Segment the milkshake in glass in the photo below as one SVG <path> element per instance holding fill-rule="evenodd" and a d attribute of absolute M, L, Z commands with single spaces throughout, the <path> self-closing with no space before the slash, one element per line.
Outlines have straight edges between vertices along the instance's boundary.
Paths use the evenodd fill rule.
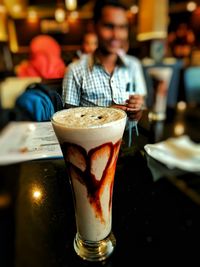
<path fill-rule="evenodd" d="M 111 229 L 112 227 L 112 197 L 114 178 L 117 160 L 122 138 L 124 132 L 126 121 L 126 113 L 120 109 L 99 107 L 78 107 L 60 111 L 54 114 L 52 118 L 52 124 L 61 147 L 66 164 L 71 184 L 73 194 L 77 231 L 74 241 L 74 248 L 77 254 L 82 258 L 89 261 L 98 261 L 105 260 L 113 252 L 116 241 Z"/>

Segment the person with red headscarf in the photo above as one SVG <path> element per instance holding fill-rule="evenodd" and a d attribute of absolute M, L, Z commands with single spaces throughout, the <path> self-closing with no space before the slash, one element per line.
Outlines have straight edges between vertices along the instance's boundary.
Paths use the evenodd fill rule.
<path fill-rule="evenodd" d="M 66 67 L 64 62 L 61 56 L 61 47 L 54 38 L 48 35 L 38 35 L 31 40 L 30 45 L 30 54 L 29 59 L 20 63 L 16 68 L 16 75 L 19 77 L 40 77 L 44 79 L 50 79 L 63 78 L 65 71 Z"/>

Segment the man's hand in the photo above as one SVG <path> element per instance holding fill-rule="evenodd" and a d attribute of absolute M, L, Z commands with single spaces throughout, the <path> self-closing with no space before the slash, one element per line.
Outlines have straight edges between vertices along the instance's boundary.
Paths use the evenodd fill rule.
<path fill-rule="evenodd" d="M 118 108 L 119 108 L 125 111 L 130 112 L 136 112 L 142 110 L 144 108 L 145 100 L 144 96 L 142 95 L 138 95 L 134 94 L 136 95 L 130 95 L 128 100 L 127 98 L 125 105 L 124 103 L 124 105 L 119 105 L 121 104 L 117 105 L 117 104 L 111 106 L 111 107 Z"/>

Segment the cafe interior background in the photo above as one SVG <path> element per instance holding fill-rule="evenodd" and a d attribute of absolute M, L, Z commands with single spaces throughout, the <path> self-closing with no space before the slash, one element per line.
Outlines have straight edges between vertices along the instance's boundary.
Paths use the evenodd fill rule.
<path fill-rule="evenodd" d="M 194 68 L 196 77 L 186 79 L 195 85 L 195 95 L 191 100 L 200 101 L 200 1 L 156 0 L 123 0 L 129 6 L 130 34 L 130 40 L 129 53 L 141 59 L 145 74 L 156 66 L 157 70 L 165 68 L 171 76 L 171 80 L 169 84 L 168 105 L 174 107 L 178 114 L 169 113 L 169 118 L 165 122 L 161 121 L 150 124 L 146 112 L 138 123 L 139 135 L 135 136 L 135 130 L 129 127 L 126 132 L 116 180 L 115 191 L 115 217 L 113 221 L 118 238 L 117 243 L 117 251 L 114 258 L 117 267 L 122 259 L 122 265 L 126 262 L 128 253 L 134 261 L 133 248 L 140 246 L 146 248 L 155 247 L 175 251 L 179 248 L 195 248 L 200 237 L 199 224 L 200 187 L 199 176 L 187 162 L 195 164 L 199 172 L 199 145 L 191 143 L 198 157 L 193 159 L 190 153 L 184 153 L 184 148 L 182 144 L 178 146 L 178 158 L 175 153 L 175 159 L 181 161 L 180 169 L 171 168 L 176 160 L 164 151 L 163 156 L 158 158 L 164 160 L 170 158 L 170 169 L 149 157 L 147 162 L 144 158 L 144 145 L 152 141 L 158 142 L 167 138 L 176 137 L 186 134 L 195 142 L 199 142 L 200 117 L 199 109 L 183 109 L 185 101 L 189 101 L 184 92 L 184 73 Z M 17 262 L 17 266 L 61 266 L 62 261 L 67 262 L 64 266 L 83 266 L 82 263 L 78 264 L 71 251 L 75 225 L 70 207 L 71 196 L 66 189 L 66 173 L 62 159 L 60 160 L 50 158 L 49 160 L 39 160 L 5 166 L 1 166 L 0 170 L 1 178 L 0 205 L 1 212 L 0 243 L 0 265 L 6 267 L 11 265 L 2 265 L 3 259 Z M 24 59 L 28 59 L 30 39 L 40 34 L 48 34 L 56 39 L 62 47 L 62 56 L 67 66 L 76 51 L 80 48 L 83 32 L 92 30 L 92 8 L 95 1 L 78 0 L 74 5 L 70 6 L 71 1 L 57 0 L 0 0 L 0 99 L 3 108 L 12 108 L 16 98 L 33 80 L 24 79 L 15 76 L 15 67 Z M 184 25 L 184 43 L 178 55 L 175 52 L 178 25 Z M 1 147 L 5 151 L 5 144 L 12 145 L 19 133 L 15 129 L 12 134 Z M 17 161 L 26 154 L 23 146 L 17 156 Z M 187 43 L 186 35 L 193 36 Z M 188 165 L 190 169 L 187 173 L 183 171 Z M 4 161 L 5 156 L 1 151 L 0 156 Z M 14 244 L 18 253 L 14 255 Z M 175 37 L 175 43 L 168 42 Z M 116 266 L 109 262 L 107 266 Z M 161 179 L 164 175 L 168 179 Z M 0 119 L 2 114 L 0 106 Z M 149 78 L 147 84 L 149 90 Z"/>
<path fill-rule="evenodd" d="M 60 44 L 62 51 L 62 57 L 67 67 L 72 60 L 76 51 L 80 49 L 83 34 L 87 31 L 92 31 L 92 9 L 95 1 L 89 0 L 0 0 L 0 78 L 2 82 L 7 78 L 16 76 L 15 70 L 17 65 L 23 60 L 28 59 L 29 53 L 29 45 L 32 38 L 40 34 L 47 34 L 55 38 Z M 182 61 L 180 73 L 177 77 L 180 88 L 184 83 L 184 79 L 181 71 L 191 66 L 199 67 L 200 63 L 200 1 L 158 0 L 122 0 L 129 7 L 128 16 L 130 24 L 129 44 L 129 48 L 128 52 L 140 59 L 144 66 L 165 62 L 172 65 L 177 59 Z M 11 92 L 8 97 L 1 87 L 1 100 L 6 108 L 13 106 L 14 100 L 11 101 Z M 181 25 L 185 26 L 182 39 L 178 38 L 176 30 Z M 177 42 L 183 42 L 185 47 L 176 54 L 175 50 Z M 188 41 L 186 36 L 192 34 L 192 40 Z M 185 93 L 179 92 L 180 99 L 184 97 Z M 16 84 L 18 81 L 17 77 L 12 81 Z M 13 99 L 17 95 L 13 93 Z M 6 89 L 6 93 L 10 90 Z"/>

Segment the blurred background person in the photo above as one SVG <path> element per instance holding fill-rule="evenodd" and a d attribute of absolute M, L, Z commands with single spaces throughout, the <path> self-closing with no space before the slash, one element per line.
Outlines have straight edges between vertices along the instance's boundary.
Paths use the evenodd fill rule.
<path fill-rule="evenodd" d="M 81 49 L 83 54 L 87 54 L 92 53 L 97 49 L 98 45 L 98 38 L 95 32 L 87 32 L 89 33 L 85 33 L 83 37 L 82 45 L 82 49 Z"/>
<path fill-rule="evenodd" d="M 86 32 L 83 36 L 81 44 L 81 49 L 77 51 L 72 61 L 79 59 L 84 55 L 94 53 L 98 46 L 98 38 L 95 32 Z"/>
<path fill-rule="evenodd" d="M 195 43 L 195 36 L 193 32 L 186 23 L 180 23 L 175 31 L 169 33 L 168 38 L 168 46 L 170 50 L 171 55 L 177 58 L 182 59 L 188 59 L 191 55 L 192 50 L 193 46 Z"/>
<path fill-rule="evenodd" d="M 18 77 L 40 77 L 44 79 L 50 79 L 63 78 L 65 71 L 65 64 L 61 56 L 61 48 L 59 44 L 55 39 L 48 35 L 38 35 L 31 40 L 29 48 L 29 59 L 23 61 L 17 66 L 15 70 Z"/>

